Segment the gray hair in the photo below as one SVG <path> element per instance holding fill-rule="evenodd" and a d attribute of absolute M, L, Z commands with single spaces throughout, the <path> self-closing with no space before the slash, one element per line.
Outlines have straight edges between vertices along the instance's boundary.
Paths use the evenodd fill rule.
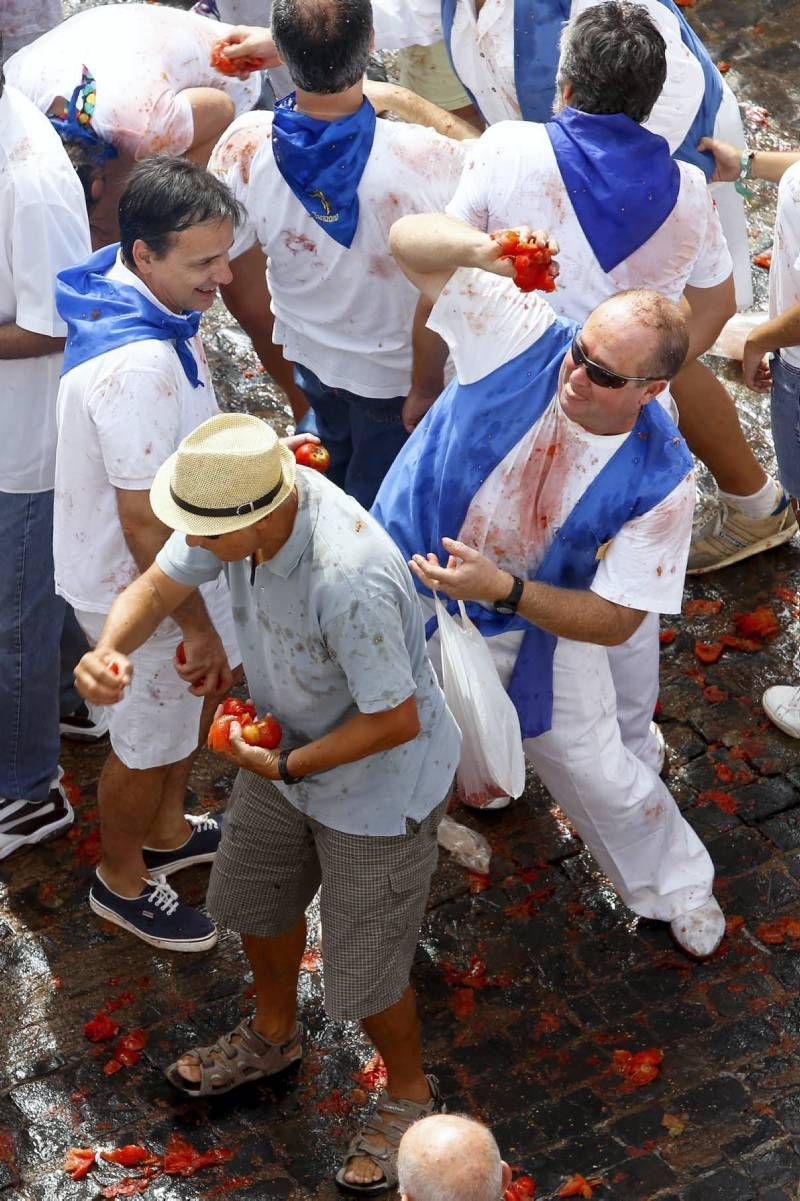
<path fill-rule="evenodd" d="M 667 73 L 665 41 L 643 6 L 626 0 L 607 0 L 588 9 L 567 24 L 563 30 L 557 80 L 559 95 L 567 81 L 572 85 L 573 93 L 569 101 L 570 106 L 588 114 L 623 114 L 640 124 L 646 120 L 663 88 Z"/>
<path fill-rule="evenodd" d="M 441 1114 L 425 1118 L 411 1126 L 402 1139 L 398 1155 L 398 1191 L 414 1201 L 499 1201 L 502 1187 L 502 1160 L 496 1141 L 487 1127 L 465 1116 Z"/>

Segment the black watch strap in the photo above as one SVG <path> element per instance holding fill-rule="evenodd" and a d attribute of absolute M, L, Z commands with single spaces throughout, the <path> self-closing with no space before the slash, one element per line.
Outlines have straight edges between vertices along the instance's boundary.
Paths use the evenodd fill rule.
<path fill-rule="evenodd" d="M 281 780 L 288 785 L 293 785 L 299 783 L 303 777 L 293 776 L 288 769 L 288 759 L 292 748 L 280 751 L 278 759 L 278 769 Z"/>
<path fill-rule="evenodd" d="M 498 612 L 508 614 L 516 613 L 518 605 L 522 597 L 524 586 L 524 581 L 517 576 L 513 576 L 513 583 L 509 595 L 505 598 L 494 603 L 494 609 Z"/>

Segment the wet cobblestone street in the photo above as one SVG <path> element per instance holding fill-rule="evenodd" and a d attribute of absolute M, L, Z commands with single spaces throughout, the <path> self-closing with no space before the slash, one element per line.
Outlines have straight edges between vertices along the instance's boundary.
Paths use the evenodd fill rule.
<path fill-rule="evenodd" d="M 535 779 L 506 813 L 454 816 L 486 834 L 494 849 L 489 880 L 470 875 L 442 853 L 415 967 L 428 1070 L 438 1075 L 449 1109 L 477 1116 L 492 1126 L 505 1159 L 536 1181 L 536 1198 L 551 1198 L 575 1172 L 592 1181 L 596 1201 L 800 1201 L 800 745 L 768 724 L 759 702 L 768 684 L 799 682 L 800 551 L 793 545 L 687 585 L 684 615 L 662 624 L 661 722 L 669 750 L 669 786 L 710 852 L 718 871 L 716 893 L 728 918 L 728 936 L 710 961 L 693 963 L 674 948 L 665 925 L 639 920 L 623 906 Z M 301 976 L 301 1013 L 307 1032 L 304 1062 L 272 1085 L 255 1084 L 213 1101 L 187 1101 L 167 1084 L 162 1070 L 187 1048 L 212 1042 L 251 1011 L 252 987 L 237 937 L 225 933 L 209 955 L 164 955 L 94 918 L 85 900 L 99 847 L 95 787 L 108 744 L 63 743 L 63 757 L 78 819 L 67 835 L 0 864 L 0 1201 L 80 1201 L 135 1192 L 116 1187 L 134 1172 L 104 1161 L 77 1183 L 62 1171 L 67 1148 L 142 1145 L 160 1155 L 176 1133 L 201 1151 L 224 1148 L 231 1157 L 188 1178 L 163 1174 L 136 1181 L 153 1201 L 229 1196 L 243 1201 L 336 1196 L 332 1179 L 346 1144 L 381 1085 L 369 1045 L 356 1027 L 333 1023 L 324 1014 L 317 919 Z M 689 11 L 744 105 L 751 146 L 800 147 L 794 84 L 800 36 L 800 1 L 700 0 Z M 227 314 L 217 307 L 210 318 L 207 341 L 223 405 L 279 415 L 272 390 Z M 736 634 L 734 617 L 761 605 L 774 611 L 780 632 L 745 649 L 730 644 L 711 666 L 698 661 L 694 644 Z M 193 811 L 224 810 L 234 772 L 204 750 L 193 773 Z M 748 434 L 768 464 L 768 402 L 735 386 Z M 770 248 L 775 188 L 760 183 L 750 214 L 753 252 Z M 664 1052 L 656 1079 L 638 1087 L 622 1072 L 624 1055 L 652 1049 Z M 120 1037 L 141 1030 L 145 1044 L 133 1065 L 105 1072 Z M 208 870 L 195 867 L 171 880 L 184 900 L 202 905 Z M 103 1010 L 120 1026 L 113 1041 L 91 1043 L 83 1024 Z M 711 361 L 733 384 L 739 366 Z M 757 279 L 758 299 L 765 304 L 766 272 Z"/>

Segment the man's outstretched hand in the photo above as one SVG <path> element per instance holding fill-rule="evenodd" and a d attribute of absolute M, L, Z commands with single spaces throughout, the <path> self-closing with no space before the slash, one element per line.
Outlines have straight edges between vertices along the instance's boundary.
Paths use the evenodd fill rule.
<path fill-rule="evenodd" d="M 409 567 L 418 579 L 431 590 L 440 590 L 453 599 L 487 601 L 491 603 L 501 600 L 508 596 L 513 586 L 514 578 L 510 573 L 499 568 L 476 550 L 461 542 L 448 538 L 443 538 L 442 543 L 448 554 L 447 564 L 443 568 L 435 554 L 429 553 L 426 557 L 416 553 L 409 562 Z"/>

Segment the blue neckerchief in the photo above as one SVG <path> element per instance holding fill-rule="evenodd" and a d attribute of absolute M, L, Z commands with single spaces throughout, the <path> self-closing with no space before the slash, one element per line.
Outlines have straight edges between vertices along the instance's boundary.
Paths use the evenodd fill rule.
<path fill-rule="evenodd" d="M 514 69 L 516 93 L 523 119 L 543 123 L 550 120 L 555 96 L 560 37 L 564 22 L 570 17 L 571 0 L 514 0 Z M 675 152 L 675 157 L 700 167 L 709 180 L 713 174 L 714 162 L 711 152 L 698 152 L 697 145 L 703 136 L 713 136 L 715 122 L 722 98 L 722 80 L 707 51 L 673 0 L 658 0 L 679 19 L 682 42 L 702 65 L 705 82 L 704 96 L 693 123 L 680 147 Z M 445 44 L 452 65 L 451 40 L 453 19 L 457 0 L 441 0 L 441 18 Z M 461 80 L 474 106 L 480 111 L 474 96 Z"/>
<path fill-rule="evenodd" d="M 485 480 L 542 415 L 555 394 L 560 367 L 577 326 L 558 319 L 530 348 L 480 381 L 465 385 L 452 381 L 411 436 L 384 478 L 372 511 L 408 559 L 415 552 L 441 551 L 441 536 L 458 537 L 474 495 Z M 582 496 L 549 547 L 533 578 L 564 587 L 589 588 L 597 566 L 597 552 L 627 521 L 647 511 L 671 492 L 691 468 L 691 457 L 671 420 L 656 401 L 642 407 L 635 428 Z M 501 614 L 471 602 L 466 609 L 485 637 L 520 629 L 524 635 L 509 689 L 518 711 L 524 737 L 534 737 L 550 728 L 552 712 L 552 657 L 557 639 L 519 617 Z M 436 625 L 433 618 L 425 629 L 429 638 Z M 418 580 L 418 591 L 431 595 Z"/>
<path fill-rule="evenodd" d="M 295 110 L 295 93 L 294 91 L 275 103 L 272 128 L 272 146 L 276 164 L 283 178 L 310 216 L 319 223 L 322 230 L 340 244 L 349 248 L 357 230 L 359 212 L 358 187 L 372 147 L 376 123 L 375 110 L 366 98 L 355 113 L 331 122 L 317 120 Z"/>
<path fill-rule="evenodd" d="M 199 378 L 197 363 L 188 342 L 197 332 L 201 315 L 197 310 L 181 315 L 168 313 L 153 303 L 135 287 L 107 279 L 107 273 L 115 263 L 119 247 L 118 243 L 100 249 L 82 263 L 58 273 L 56 277 L 56 308 L 68 328 L 62 374 L 108 351 L 130 343 L 149 339 L 172 341 L 184 372 L 192 387 L 204 386 Z"/>
<path fill-rule="evenodd" d="M 671 0 L 658 0 L 676 16 L 680 24 L 682 42 L 697 59 L 702 67 L 705 83 L 704 95 L 694 120 L 683 142 L 674 153 L 676 158 L 699 167 L 710 181 L 715 168 L 715 161 L 710 151 L 699 152 L 697 146 L 702 137 L 714 137 L 715 123 L 723 95 L 722 78 L 702 42 L 686 19 L 681 9 Z"/>
<path fill-rule="evenodd" d="M 680 171 L 671 156 L 666 140 L 648 131 L 623 114 L 591 115 L 566 107 L 545 126 L 561 176 L 580 225 L 603 271 L 610 271 L 647 241 L 673 211 L 680 188 Z"/>
<path fill-rule="evenodd" d="M 73 91 L 65 113 L 48 117 L 50 122 L 62 138 L 73 140 L 79 140 L 95 149 L 98 166 L 110 159 L 118 157 L 118 151 L 113 145 L 101 139 L 94 129 L 91 123 L 96 103 L 96 83 L 94 77 L 84 64 L 81 81 Z"/>
<path fill-rule="evenodd" d="M 514 0 L 514 66 L 515 90 L 523 119 L 545 123 L 552 114 L 555 94 L 560 38 L 563 26 L 570 16 L 571 0 Z M 441 19 L 445 46 L 452 65 L 451 37 L 453 21 L 457 0 L 441 0 Z M 461 80 L 476 110 L 480 112 L 476 99 Z"/>

